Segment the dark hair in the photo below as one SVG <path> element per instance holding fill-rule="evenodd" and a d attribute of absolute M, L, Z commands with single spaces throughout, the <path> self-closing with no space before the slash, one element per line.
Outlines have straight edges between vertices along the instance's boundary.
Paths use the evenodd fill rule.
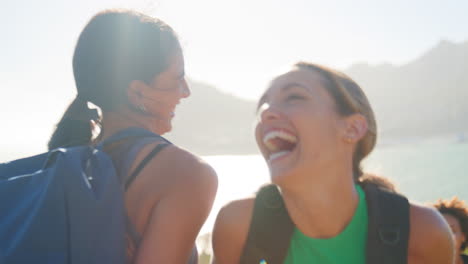
<path fill-rule="evenodd" d="M 441 214 L 445 214 L 450 215 L 456 218 L 460 225 L 461 230 L 468 240 L 468 208 L 463 200 L 461 200 L 457 197 L 454 197 L 450 200 L 438 199 L 433 205 Z M 461 246 L 461 250 L 464 251 L 467 247 L 467 241 L 464 241 Z"/>
<path fill-rule="evenodd" d="M 364 137 L 359 141 L 353 156 L 353 173 L 355 181 L 358 181 L 360 177 L 364 174 L 360 165 L 361 161 L 372 151 L 375 146 L 377 137 L 377 126 L 373 110 L 366 96 L 360 86 L 349 77 L 343 73 L 318 65 L 305 62 L 300 62 L 294 65 L 300 69 L 304 69 L 316 72 L 322 77 L 322 81 L 325 88 L 327 90 L 334 100 L 337 108 L 337 112 L 343 116 L 347 116 L 356 113 L 360 113 L 365 117 L 368 124 L 368 130 Z"/>
<path fill-rule="evenodd" d="M 109 111 L 114 109 L 118 106 L 127 103 L 126 90 L 132 80 L 140 80 L 149 84 L 155 76 L 167 69 L 170 57 L 176 51 L 181 49 L 178 39 L 173 29 L 162 21 L 134 11 L 126 10 L 108 10 L 96 14 L 89 22 L 81 33 L 76 46 L 73 58 L 73 68 L 77 92 L 77 96 L 66 110 L 51 138 L 48 145 L 49 149 L 66 146 L 85 145 L 91 143 L 91 120 L 96 119 L 96 115 L 88 109 L 88 101 L 97 106 L 103 111 Z"/>

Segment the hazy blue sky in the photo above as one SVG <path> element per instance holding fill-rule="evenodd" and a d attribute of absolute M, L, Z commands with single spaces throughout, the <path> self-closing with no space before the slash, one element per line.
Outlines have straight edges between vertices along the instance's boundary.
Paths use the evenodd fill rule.
<path fill-rule="evenodd" d="M 161 18 L 174 27 L 181 37 L 185 52 L 188 77 L 210 83 L 227 92 L 247 98 L 256 98 L 264 88 L 268 79 L 276 72 L 298 60 L 306 60 L 344 69 L 356 62 L 403 64 L 417 57 L 443 39 L 460 42 L 468 40 L 468 0 L 395 0 L 391 1 L 351 0 L 334 1 L 302 0 L 235 0 L 231 1 L 213 0 L 166 0 L 158 1 L 136 0 L 82 0 L 78 1 L 60 0 L 16 0 L 3 2 L 0 11 L 0 88 L 0 119 L 3 123 L 0 144 L 20 142 L 41 142 L 41 150 L 52 128 L 66 105 L 75 94 L 71 63 L 75 42 L 81 30 L 92 15 L 105 8 L 118 7 L 130 7 Z"/>

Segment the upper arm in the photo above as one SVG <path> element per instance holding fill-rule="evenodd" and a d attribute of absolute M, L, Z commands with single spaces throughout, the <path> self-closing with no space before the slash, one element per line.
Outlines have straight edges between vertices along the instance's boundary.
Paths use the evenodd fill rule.
<path fill-rule="evenodd" d="M 408 263 L 411 264 L 423 263 L 432 264 L 452 264 L 454 260 L 455 252 L 452 234 L 444 218 L 434 209 L 420 205 L 410 204 L 410 235 L 409 240 Z"/>
<path fill-rule="evenodd" d="M 171 146 L 159 154 L 157 160 L 151 162 L 138 178 L 140 187 L 136 186 L 149 202 L 145 211 L 143 237 L 135 258 L 135 263 L 186 263 L 188 259 L 199 231 L 210 212 L 217 188 L 217 178 L 213 169 L 208 165 L 189 153 L 176 147 Z"/>
<path fill-rule="evenodd" d="M 220 264 L 238 264 L 240 260 L 245 243 L 247 239 L 252 213 L 254 201 L 253 199 L 246 199 L 232 202 L 222 208 L 218 214 L 214 227 L 212 240 L 214 257 L 213 263 Z"/>

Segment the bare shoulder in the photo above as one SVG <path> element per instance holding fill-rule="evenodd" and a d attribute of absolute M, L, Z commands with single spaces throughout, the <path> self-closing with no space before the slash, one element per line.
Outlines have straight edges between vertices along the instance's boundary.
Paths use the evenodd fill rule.
<path fill-rule="evenodd" d="M 211 166 L 202 159 L 186 150 L 178 147 L 174 145 L 170 145 L 161 154 L 161 160 L 167 167 L 171 169 L 175 172 L 179 172 L 184 174 L 195 175 L 199 175 L 208 177 L 216 175 L 214 171 Z"/>
<path fill-rule="evenodd" d="M 138 232 L 143 234 L 143 242 L 138 248 L 137 259 L 151 259 L 153 263 L 183 263 L 188 258 L 198 233 L 210 211 L 214 200 L 217 188 L 217 177 L 215 171 L 201 159 L 187 151 L 171 144 L 160 151 L 148 164 L 138 176 L 126 194 L 127 211 Z M 138 154 L 141 161 L 157 144 L 147 146 Z M 171 239 L 172 243 L 167 243 L 167 238 Z"/>
<path fill-rule="evenodd" d="M 173 145 L 166 148 L 166 150 L 161 158 L 161 162 L 164 167 L 164 174 L 170 175 L 174 187 L 183 190 L 182 185 L 192 190 L 192 192 L 198 195 L 211 194 L 215 195 L 218 183 L 216 172 L 209 164 L 199 157 L 183 149 Z"/>
<path fill-rule="evenodd" d="M 138 176 L 144 184 L 147 185 L 163 187 L 163 189 L 168 191 L 173 187 L 189 186 L 193 189 L 202 188 L 210 190 L 216 190 L 217 186 L 217 177 L 216 173 L 210 165 L 197 156 L 185 150 L 174 145 L 169 145 L 161 151 L 156 157 L 152 159 L 142 172 L 142 176 Z M 151 144 L 144 148 L 138 156 L 135 164 L 138 164 L 138 159 L 142 160 L 157 144 Z"/>
<path fill-rule="evenodd" d="M 447 264 L 452 263 L 454 255 L 454 248 L 451 231 L 444 219 L 435 209 L 425 206 L 412 203 L 410 205 L 410 230 L 408 256 L 408 264 L 429 263 Z"/>
<path fill-rule="evenodd" d="M 126 200 L 128 209 L 130 215 L 137 219 L 135 221 L 140 228 L 143 229 L 154 206 L 162 200 L 170 198 L 174 201 L 186 207 L 195 209 L 204 214 L 210 210 L 216 194 L 218 182 L 216 173 L 211 166 L 193 154 L 174 145 L 169 145 L 163 149 L 148 163 L 130 186 L 126 194 Z M 138 155 L 131 169 L 132 172 L 138 164 L 160 143 L 149 144 L 142 149 Z M 178 205 L 171 205 L 175 207 Z"/>
<path fill-rule="evenodd" d="M 245 199 L 233 201 L 224 206 L 219 212 L 215 224 L 213 231 L 213 248 L 215 260 L 213 263 L 222 264 L 239 263 L 240 259 L 248 234 L 254 206 L 254 197 Z"/>
<path fill-rule="evenodd" d="M 215 231 L 219 231 L 218 228 L 224 229 L 227 226 L 230 231 L 232 227 L 238 231 L 242 231 L 247 234 L 250 223 L 252 216 L 254 205 L 254 197 L 244 199 L 232 201 L 221 208 L 217 216 L 215 227 Z"/>

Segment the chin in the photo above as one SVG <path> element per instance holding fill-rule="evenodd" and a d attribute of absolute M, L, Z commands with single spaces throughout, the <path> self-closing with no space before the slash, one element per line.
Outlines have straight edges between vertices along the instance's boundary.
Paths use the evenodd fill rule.
<path fill-rule="evenodd" d="M 172 131 L 172 127 L 171 123 L 165 124 L 160 124 L 160 123 L 156 125 L 152 131 L 153 132 L 159 135 L 163 135 L 167 133 Z"/>
<path fill-rule="evenodd" d="M 172 130 L 168 129 L 164 129 L 166 130 L 159 130 L 155 132 L 157 134 L 162 136 L 163 135 L 170 132 Z"/>
<path fill-rule="evenodd" d="M 291 184 L 292 182 L 293 177 L 292 172 L 285 170 L 280 170 L 276 169 L 272 170 L 270 167 L 270 179 L 272 183 L 277 185 L 279 186 L 283 186 Z"/>

